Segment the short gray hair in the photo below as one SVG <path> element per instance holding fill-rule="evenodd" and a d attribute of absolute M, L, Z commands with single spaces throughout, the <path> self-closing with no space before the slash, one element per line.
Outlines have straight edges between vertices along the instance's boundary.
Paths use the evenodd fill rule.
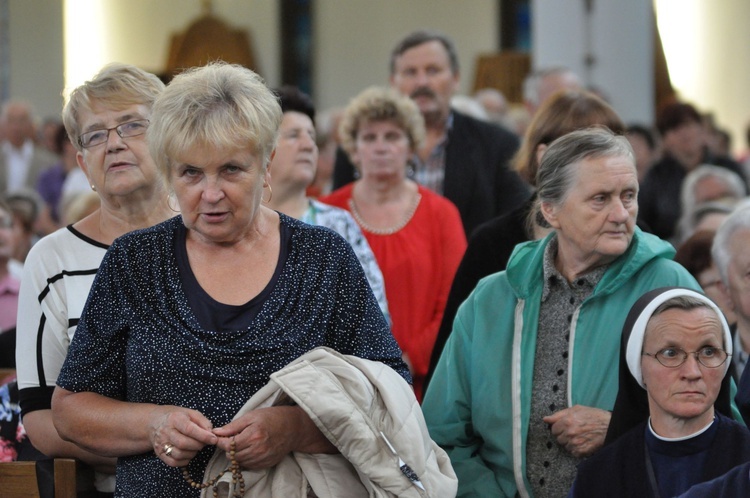
<path fill-rule="evenodd" d="M 711 251 L 712 257 L 718 269 L 722 282 L 728 286 L 728 269 L 731 262 L 732 256 L 729 250 L 729 241 L 736 232 L 740 230 L 750 230 L 750 204 L 743 203 L 723 222 L 717 231 L 713 243 Z"/>
<path fill-rule="evenodd" d="M 553 66 L 551 67 L 536 70 L 528 74 L 524 80 L 522 88 L 524 101 L 528 102 L 536 106 L 541 104 L 539 95 L 541 83 L 543 79 L 549 76 L 561 74 L 568 74 L 575 75 L 575 73 L 569 68 L 565 66 Z"/>
<path fill-rule="evenodd" d="M 265 168 L 275 144 L 282 117 L 282 111 L 278 100 L 272 91 L 268 89 L 259 75 L 247 68 L 237 65 L 216 62 L 205 66 L 190 69 L 176 76 L 156 101 L 153 106 L 151 123 L 147 133 L 149 151 L 160 172 L 168 179 L 170 166 L 175 157 L 182 155 L 195 146 L 206 146 L 232 150 L 251 148 L 262 158 Z"/>
<path fill-rule="evenodd" d="M 696 297 L 683 295 L 684 296 L 676 296 L 669 299 L 657 307 L 653 312 L 648 320 L 644 336 L 644 343 L 648 330 L 648 326 L 654 318 L 671 309 L 677 309 L 685 311 L 691 311 L 695 309 L 705 308 L 711 311 L 721 323 L 721 319 L 714 307 L 704 300 Z M 724 343 L 724 335 L 722 332 L 722 347 L 727 347 Z"/>
<path fill-rule="evenodd" d="M 692 296 L 677 296 L 669 299 L 657 307 L 652 314 L 649 320 L 662 313 L 670 309 L 679 309 L 687 311 L 698 308 L 706 308 L 715 312 L 715 310 L 705 301 Z"/>
<path fill-rule="evenodd" d="M 603 157 L 626 157 L 635 165 L 634 153 L 626 137 L 616 135 L 606 127 L 595 126 L 566 134 L 552 142 L 544 154 L 537 172 L 536 182 L 538 198 L 537 203 L 546 202 L 557 206 L 564 202 L 576 179 L 577 167 L 582 160 Z"/>
<path fill-rule="evenodd" d="M 708 164 L 703 164 L 688 174 L 683 182 L 681 189 L 681 201 L 683 210 L 688 210 L 697 204 L 695 197 L 695 186 L 702 180 L 706 178 L 713 177 L 719 180 L 727 187 L 730 197 L 737 199 L 743 198 L 747 193 L 747 189 L 744 181 L 739 174 L 724 167 Z"/>
<path fill-rule="evenodd" d="M 158 96 L 165 88 L 164 83 L 156 76 L 131 65 L 118 63 L 112 63 L 103 67 L 93 78 L 74 89 L 69 96 L 62 113 L 63 122 L 69 139 L 78 150 L 83 151 L 79 141 L 81 133 L 80 115 L 82 111 L 91 111 L 96 102 L 117 110 L 124 109 L 132 105 L 144 105 L 150 109 Z"/>

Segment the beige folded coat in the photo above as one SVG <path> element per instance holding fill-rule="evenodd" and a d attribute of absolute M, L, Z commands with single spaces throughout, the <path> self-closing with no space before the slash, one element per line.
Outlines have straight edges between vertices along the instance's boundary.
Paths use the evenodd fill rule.
<path fill-rule="evenodd" d="M 307 413 L 322 432 L 341 452 L 335 455 L 292 453 L 270 470 L 242 470 L 245 485 L 245 498 L 346 497 L 456 497 L 457 479 L 446 453 L 430 439 L 420 407 L 410 386 L 393 369 L 382 363 L 341 354 L 328 348 L 317 348 L 302 356 L 271 376 L 271 381 L 254 395 L 236 415 L 235 419 L 248 411 L 263 407 L 296 404 Z M 206 482 L 229 466 L 225 451 L 217 450 L 208 464 L 204 477 Z M 219 497 L 231 497 L 234 491 L 230 474 L 226 473 L 218 482 Z M 211 488 L 203 490 L 202 498 L 213 497 Z"/>

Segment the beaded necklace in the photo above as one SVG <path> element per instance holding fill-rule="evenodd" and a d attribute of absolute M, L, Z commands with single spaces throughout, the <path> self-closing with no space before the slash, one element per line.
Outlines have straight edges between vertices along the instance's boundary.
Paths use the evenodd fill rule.
<path fill-rule="evenodd" d="M 355 220 L 365 231 L 378 235 L 391 235 L 399 231 L 407 225 L 415 213 L 421 199 L 421 194 L 417 193 L 409 209 L 401 221 L 394 226 L 386 228 L 381 228 L 373 227 L 364 221 L 357 209 L 353 197 L 349 199 L 348 203 L 351 212 Z"/>
<path fill-rule="evenodd" d="M 212 487 L 213 497 L 218 498 L 218 481 L 228 470 L 232 475 L 232 481 L 235 491 L 231 498 L 243 498 L 245 487 L 244 479 L 241 472 L 240 467 L 236 459 L 236 447 L 234 439 L 232 437 L 230 451 L 230 465 L 216 476 L 205 483 L 199 483 L 193 480 L 185 466 L 182 470 L 183 477 L 192 488 L 201 490 Z"/>

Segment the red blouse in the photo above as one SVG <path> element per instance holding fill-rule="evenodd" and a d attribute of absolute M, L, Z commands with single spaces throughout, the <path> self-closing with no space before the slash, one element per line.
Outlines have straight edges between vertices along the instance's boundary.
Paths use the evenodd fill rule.
<path fill-rule="evenodd" d="M 441 322 L 451 284 L 467 245 L 466 239 L 458 210 L 449 200 L 419 185 L 421 199 L 413 216 L 403 228 L 392 234 L 384 235 L 373 233 L 361 226 L 383 274 L 387 299 L 392 321 L 392 333 L 410 362 L 417 397 L 421 400 L 423 380 L 427 372 L 436 335 Z M 318 200 L 351 211 L 349 201 L 355 184 L 351 183 Z"/>

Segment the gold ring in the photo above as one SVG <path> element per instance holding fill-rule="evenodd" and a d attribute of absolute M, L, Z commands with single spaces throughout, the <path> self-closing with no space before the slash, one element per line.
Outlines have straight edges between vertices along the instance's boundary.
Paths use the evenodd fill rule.
<path fill-rule="evenodd" d="M 169 457 L 171 457 L 172 452 L 174 448 L 173 445 L 169 444 L 165 444 L 163 447 L 164 454 Z"/>

